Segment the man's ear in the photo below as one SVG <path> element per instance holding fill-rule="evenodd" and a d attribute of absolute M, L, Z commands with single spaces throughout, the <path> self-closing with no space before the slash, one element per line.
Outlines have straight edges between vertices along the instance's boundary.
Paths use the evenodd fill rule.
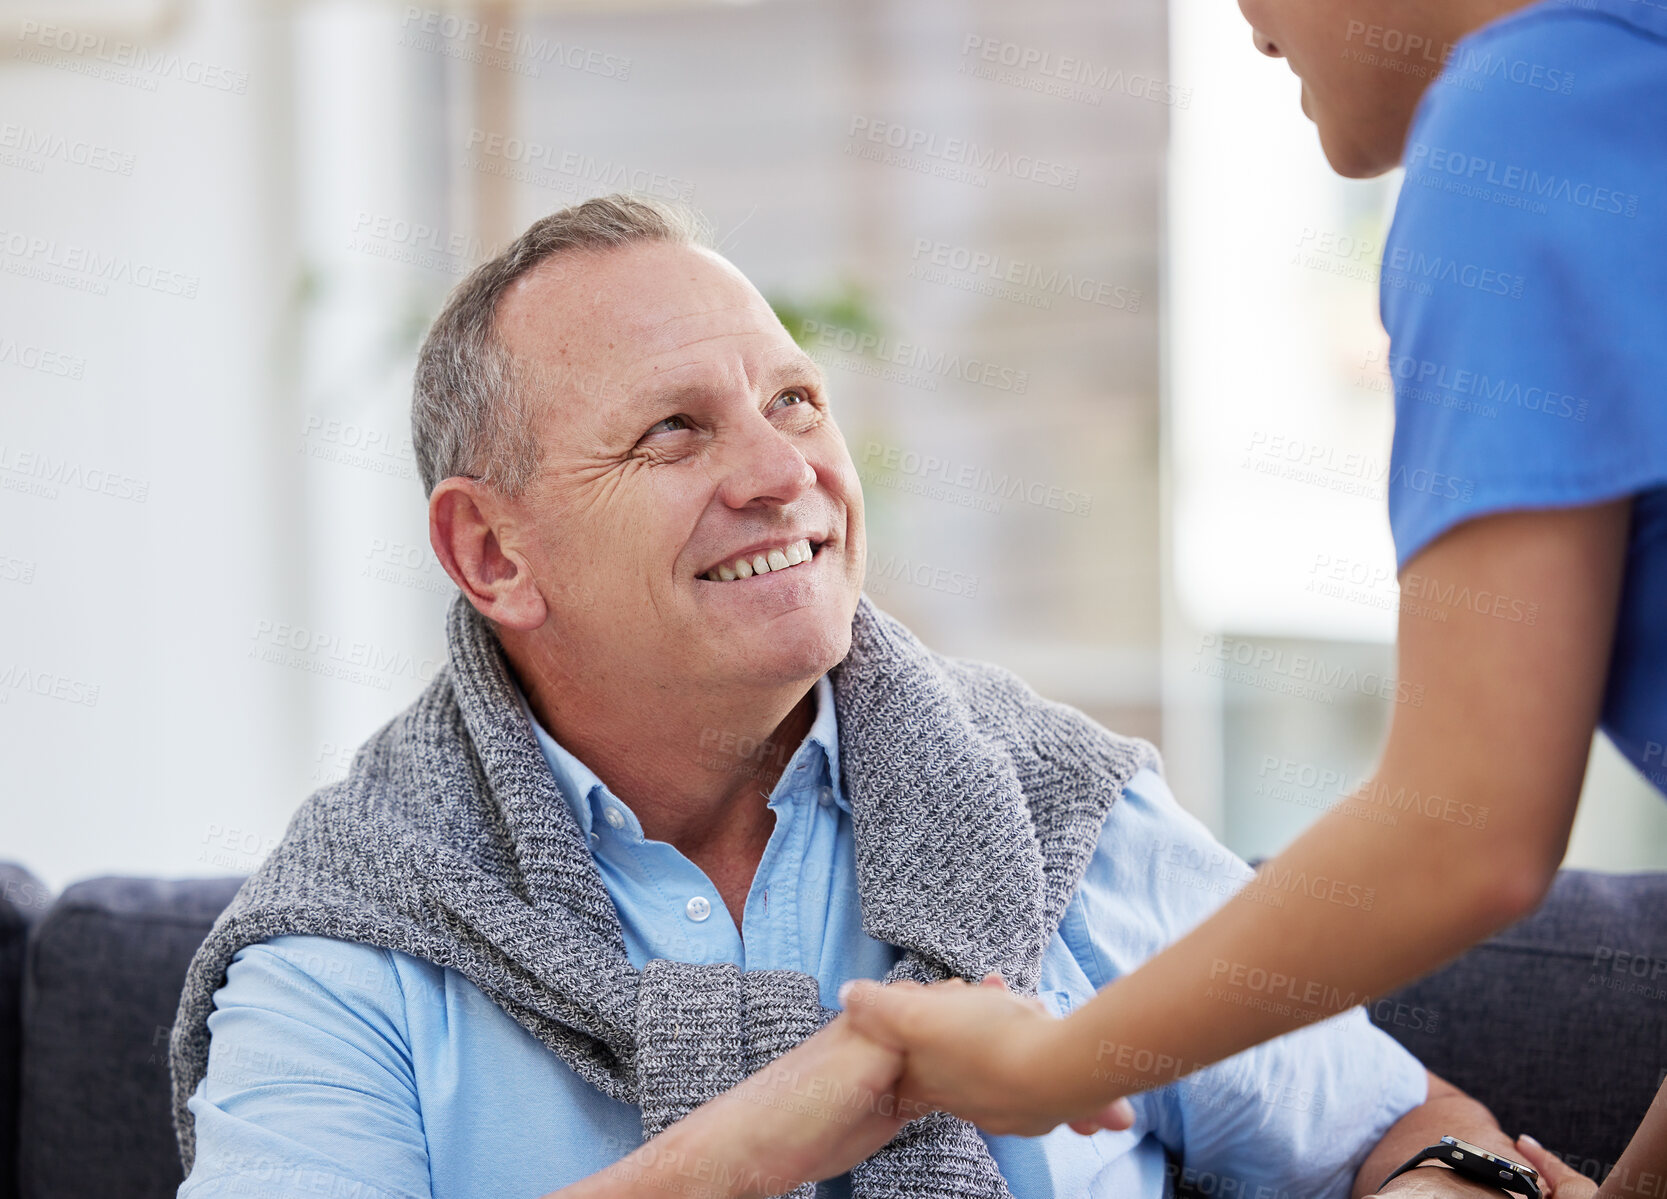
<path fill-rule="evenodd" d="M 525 632 L 540 628 L 548 615 L 547 603 L 538 588 L 529 565 L 516 546 L 513 535 L 519 524 L 511 519 L 508 502 L 476 480 L 459 476 L 439 481 L 429 500 L 429 531 L 432 546 L 442 567 L 481 613 L 499 626 Z"/>

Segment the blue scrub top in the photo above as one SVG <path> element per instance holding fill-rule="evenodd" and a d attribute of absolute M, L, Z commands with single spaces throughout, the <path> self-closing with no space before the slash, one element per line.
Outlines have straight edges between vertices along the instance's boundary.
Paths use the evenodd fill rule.
<path fill-rule="evenodd" d="M 1389 508 L 1398 561 L 1403 569 L 1431 541 L 1469 518 L 1506 510 L 1581 506 L 1632 495 L 1634 506 L 1619 619 L 1600 726 L 1631 762 L 1667 793 L 1667 184 L 1667 0 L 1549 0 L 1519 10 L 1460 41 L 1416 112 L 1405 149 L 1406 174 L 1381 268 L 1381 309 L 1390 339 L 1396 410 Z M 1409 599 L 1478 606 L 1505 619 L 1532 622 L 1533 605 L 1507 597 L 1418 595 Z"/>

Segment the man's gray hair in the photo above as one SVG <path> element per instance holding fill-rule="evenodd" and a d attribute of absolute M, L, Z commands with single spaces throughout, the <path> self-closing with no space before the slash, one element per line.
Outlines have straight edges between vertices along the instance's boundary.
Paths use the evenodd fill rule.
<path fill-rule="evenodd" d="M 536 472 L 541 457 L 533 420 L 535 397 L 526 392 L 512 358 L 495 333 L 496 310 L 501 297 L 514 283 L 553 256 L 568 251 L 603 251 L 645 241 L 710 246 L 706 226 L 692 210 L 646 197 L 615 194 L 584 201 L 539 219 L 495 258 L 475 268 L 453 291 L 419 349 L 413 389 L 411 436 L 426 495 L 445 477 L 473 476 L 506 496 L 519 495 Z"/>

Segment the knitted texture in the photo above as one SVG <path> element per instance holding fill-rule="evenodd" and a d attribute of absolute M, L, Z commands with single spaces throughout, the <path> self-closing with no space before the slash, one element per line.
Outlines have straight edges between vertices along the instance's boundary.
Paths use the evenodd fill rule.
<path fill-rule="evenodd" d="M 646 1139 L 807 1038 L 836 1013 L 821 1007 L 817 979 L 793 970 L 740 971 L 732 964 L 654 960 L 640 973 L 629 962 L 616 910 L 571 810 L 560 794 L 514 691 L 509 665 L 488 622 L 459 595 L 448 615 L 449 661 L 417 700 L 358 749 L 346 779 L 317 790 L 298 810 L 281 840 L 221 914 L 189 966 L 170 1042 L 174 1122 L 186 1174 L 196 1153 L 188 1102 L 206 1072 L 213 997 L 238 949 L 282 934 L 310 934 L 385 947 L 458 971 L 601 1093 L 640 1107 Z M 1017 992 L 1035 993 L 1042 955 L 1094 851 L 1107 813 L 1134 772 L 1159 760 L 1149 743 L 1112 734 L 1070 706 L 1047 701 L 1000 667 L 937 655 L 862 595 L 853 620 L 851 650 L 832 671 L 842 780 L 852 808 L 863 929 L 905 951 L 886 980 L 978 979 L 997 969 Z M 852 1173 L 855 1199 L 1007 1197 L 1010 1193 L 976 1128 L 941 1111 L 913 1121 Z"/>

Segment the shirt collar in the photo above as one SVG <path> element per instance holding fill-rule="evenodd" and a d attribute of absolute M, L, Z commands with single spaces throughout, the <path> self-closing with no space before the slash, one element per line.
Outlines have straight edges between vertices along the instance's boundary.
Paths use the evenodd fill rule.
<path fill-rule="evenodd" d="M 824 766 L 834 802 L 849 815 L 851 809 L 840 780 L 837 716 L 831 682 L 826 674 L 819 677 L 813 688 L 817 706 L 812 725 L 785 768 L 772 794 L 771 802 L 803 784 L 800 774 L 810 774 L 813 782 L 820 786 Z M 587 842 L 591 838 L 598 814 L 613 796 L 603 781 L 550 734 L 532 712 L 524 692 L 512 675 L 516 694 L 533 730 L 538 745 Z M 615 800 L 638 837 L 642 830 L 626 805 Z"/>
<path fill-rule="evenodd" d="M 832 685 L 825 673 L 818 678 L 814 688 L 817 707 L 811 728 L 807 733 L 806 742 L 820 749 L 829 773 L 828 780 L 833 789 L 835 802 L 849 813 L 850 809 L 844 797 L 840 776 L 837 716 Z M 798 753 L 807 752 L 803 745 Z"/>

